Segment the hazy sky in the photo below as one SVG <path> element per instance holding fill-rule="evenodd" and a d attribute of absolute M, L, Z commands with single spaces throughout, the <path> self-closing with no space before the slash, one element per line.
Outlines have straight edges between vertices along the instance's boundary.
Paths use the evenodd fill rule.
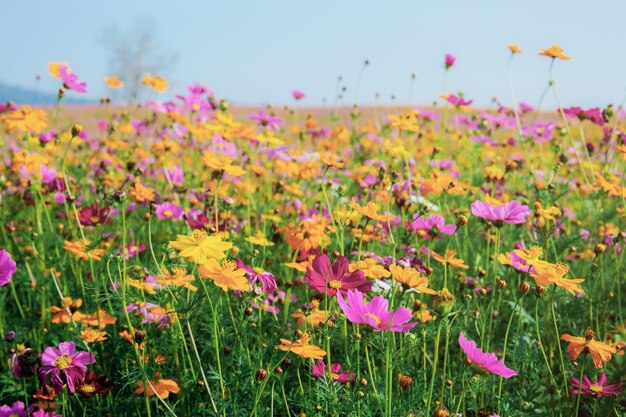
<path fill-rule="evenodd" d="M 626 39 L 626 1 L 597 2 L 572 0 L 564 1 L 443 0 L 437 1 L 296 0 L 148 1 L 22 0 L 1 3 L 0 30 L 3 34 L 0 73 L 0 80 L 24 87 L 35 87 L 35 74 L 42 74 L 41 87 L 53 92 L 59 85 L 47 73 L 48 61 L 68 61 L 73 71 L 88 83 L 89 95 L 96 98 L 106 93 L 102 77 L 110 75 L 108 51 L 100 43 L 105 28 L 114 25 L 122 32 L 129 32 L 137 22 L 152 22 L 158 43 L 164 51 L 175 52 L 178 57 L 171 71 L 165 74 L 172 84 L 170 95 L 194 81 L 210 85 L 220 97 L 243 104 L 291 103 L 291 89 L 300 89 L 308 95 L 305 103 L 316 105 L 334 100 L 339 75 L 347 89 L 346 102 L 353 103 L 359 73 L 366 57 L 372 64 L 364 71 L 358 92 L 359 103 L 376 103 L 375 94 L 380 93 L 380 102 L 388 102 L 393 93 L 399 102 L 408 102 L 411 72 L 417 74 L 411 101 L 416 104 L 431 103 L 443 90 L 443 55 L 450 52 L 459 59 L 448 77 L 448 91 L 462 91 L 479 105 L 488 105 L 495 95 L 507 104 L 510 100 L 505 73 L 509 43 L 518 43 L 525 53 L 514 58 L 512 73 L 517 99 L 535 105 L 547 82 L 549 59 L 537 55 L 538 50 L 557 42 L 573 60 L 555 63 L 554 76 L 564 105 L 599 106 L 621 101 L 626 91 L 626 58 L 624 43 Z M 544 106 L 555 107 L 554 99 L 549 95 Z"/>

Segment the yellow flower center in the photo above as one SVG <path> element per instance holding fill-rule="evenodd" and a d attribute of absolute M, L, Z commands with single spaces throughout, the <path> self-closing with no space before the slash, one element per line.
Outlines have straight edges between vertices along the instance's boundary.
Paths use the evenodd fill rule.
<path fill-rule="evenodd" d="M 82 391 L 86 393 L 92 393 L 96 391 L 96 389 L 93 385 L 89 384 L 90 385 L 85 385 L 80 388 L 81 390 Z"/>
<path fill-rule="evenodd" d="M 71 357 L 66 354 L 59 357 L 55 360 L 55 366 L 59 369 L 65 369 L 71 365 L 72 361 Z"/>
<path fill-rule="evenodd" d="M 590 391 L 591 391 L 595 393 L 599 393 L 603 392 L 603 388 L 601 385 L 595 384 L 593 384 L 589 386 Z"/>
<path fill-rule="evenodd" d="M 208 236 L 208 234 L 203 230 L 195 229 L 192 233 L 192 237 L 198 242 L 200 242 L 207 238 Z"/>
<path fill-rule="evenodd" d="M 335 289 L 340 289 L 342 288 L 342 284 L 341 281 L 337 280 L 331 280 L 328 285 L 329 285 L 330 288 Z"/>
<path fill-rule="evenodd" d="M 329 372 L 330 378 L 333 380 L 337 380 L 339 379 L 339 375 L 335 373 Z"/>
<path fill-rule="evenodd" d="M 94 216 L 91 217 L 90 220 L 95 223 L 99 221 L 99 217 L 94 215 Z"/>
<path fill-rule="evenodd" d="M 171 217 L 173 214 L 172 210 L 171 210 L 167 209 L 169 210 L 164 210 L 163 214 L 167 217 Z"/>
<path fill-rule="evenodd" d="M 380 317 L 372 313 L 366 313 L 365 316 L 367 316 L 371 317 L 375 320 L 377 325 L 378 325 L 382 322 L 381 321 Z"/>

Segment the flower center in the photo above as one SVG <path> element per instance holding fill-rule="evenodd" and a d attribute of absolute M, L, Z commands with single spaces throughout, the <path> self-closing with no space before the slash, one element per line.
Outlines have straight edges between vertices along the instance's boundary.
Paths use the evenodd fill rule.
<path fill-rule="evenodd" d="M 596 384 L 592 384 L 591 386 L 590 384 L 589 390 L 595 393 L 599 393 L 603 392 L 603 386 Z"/>
<path fill-rule="evenodd" d="M 80 388 L 81 390 L 82 391 L 86 393 L 92 393 L 96 391 L 96 388 L 91 384 L 87 384 L 89 385 L 85 385 Z"/>
<path fill-rule="evenodd" d="M 96 223 L 99 221 L 99 217 L 95 215 L 90 218 L 91 222 Z"/>
<path fill-rule="evenodd" d="M 167 217 L 172 217 L 173 213 L 172 210 L 164 210 L 163 214 Z"/>
<path fill-rule="evenodd" d="M 337 280 L 331 280 L 328 285 L 329 285 L 330 288 L 335 289 L 340 289 L 342 288 L 342 284 L 341 281 Z"/>
<path fill-rule="evenodd" d="M 337 380 L 339 379 L 339 375 L 335 373 L 329 372 L 330 378 L 333 380 Z"/>
<path fill-rule="evenodd" d="M 377 325 L 380 325 L 381 321 L 380 317 L 372 313 L 366 313 L 365 316 L 367 316 L 372 317 L 375 321 Z"/>
<path fill-rule="evenodd" d="M 208 236 L 206 232 L 207 231 L 196 229 L 192 232 L 192 237 L 198 242 L 200 242 L 207 238 Z"/>
<path fill-rule="evenodd" d="M 62 370 L 67 368 L 71 365 L 72 361 L 71 357 L 66 354 L 59 357 L 55 360 L 55 365 L 57 368 Z"/>
<path fill-rule="evenodd" d="M 21 415 L 17 413 L 12 413 L 7 416 L 9 417 L 21 417 Z"/>

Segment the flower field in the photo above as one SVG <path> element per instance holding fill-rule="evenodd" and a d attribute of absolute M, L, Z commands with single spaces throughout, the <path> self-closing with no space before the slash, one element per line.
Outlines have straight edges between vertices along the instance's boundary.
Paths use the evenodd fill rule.
<path fill-rule="evenodd" d="M 64 62 L 49 63 L 49 76 L 58 79 L 58 103 L 50 108 L 0 103 L 0 335 L 0 416 L 431 416 L 436 417 L 625 416 L 626 332 L 623 267 L 626 153 L 626 113 L 618 103 L 600 108 L 561 107 L 552 67 L 567 71 L 567 56 L 559 46 L 542 49 L 547 71 L 545 97 L 555 101 L 556 111 L 521 103 L 496 103 L 489 109 L 473 108 L 471 97 L 445 91 L 436 106 L 375 108 L 347 107 L 306 108 L 306 92 L 293 91 L 293 107 L 236 108 L 205 86 L 195 83 L 169 100 L 158 98 L 171 88 L 164 77 L 147 73 L 142 81 L 151 98 L 136 106 L 116 106 L 104 97 L 97 108 L 86 112 L 64 105 L 65 96 L 84 93 L 89 86 Z M 113 75 L 104 80 L 110 89 L 124 88 L 124 81 Z M 455 56 L 445 55 L 442 73 L 455 71 Z M 511 44 L 509 65 L 514 65 L 522 49 Z"/>

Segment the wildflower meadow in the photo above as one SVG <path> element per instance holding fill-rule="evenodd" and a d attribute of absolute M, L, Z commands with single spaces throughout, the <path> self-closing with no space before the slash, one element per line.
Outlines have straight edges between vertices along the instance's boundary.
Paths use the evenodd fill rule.
<path fill-rule="evenodd" d="M 626 113 L 620 102 L 595 108 L 562 107 L 553 69 L 566 72 L 570 56 L 557 44 L 535 52 L 510 44 L 508 69 L 530 54 L 541 54 L 546 71 L 545 92 L 534 105 L 515 101 L 515 83 L 510 79 L 510 98 L 483 109 L 462 93 L 444 91 L 433 106 L 346 106 L 306 107 L 307 91 L 293 90 L 290 106 L 235 107 L 207 86 L 195 84 L 165 100 L 172 87 L 164 76 L 147 73 L 141 79 L 149 98 L 136 105 L 117 105 L 106 97 L 90 108 L 65 104 L 99 82 L 114 91 L 127 86 L 115 73 L 103 80 L 85 80 L 66 62 L 41 63 L 59 88 L 56 106 L 0 103 L 0 362 L 0 417 L 109 416 L 385 416 L 481 417 L 556 416 L 626 416 L 626 381 L 623 256 L 626 239 Z M 455 56 L 441 54 L 441 79 L 458 70 Z"/>

